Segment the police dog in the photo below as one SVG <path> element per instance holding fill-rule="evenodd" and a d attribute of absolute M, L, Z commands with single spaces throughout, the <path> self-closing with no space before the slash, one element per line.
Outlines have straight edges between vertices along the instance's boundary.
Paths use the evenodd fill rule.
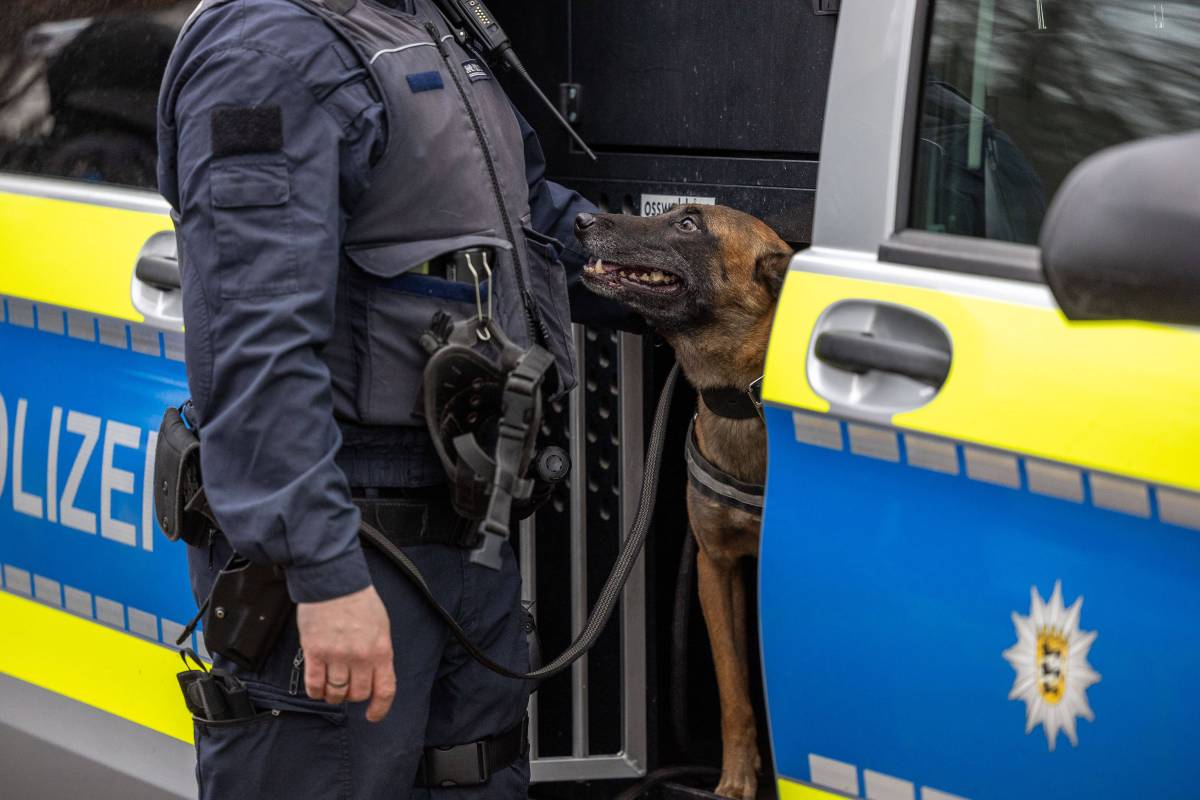
<path fill-rule="evenodd" d="M 697 390 L 749 386 L 762 376 L 773 314 L 792 251 L 763 221 L 724 206 L 684 205 L 656 217 L 582 213 L 576 220 L 576 236 L 592 256 L 584 271 L 583 281 L 593 292 L 617 300 L 636 311 L 672 345 L 685 376 Z M 698 583 L 719 685 L 723 753 L 721 778 L 715 793 L 738 800 L 755 797 L 760 765 L 754 714 L 749 695 L 748 674 L 746 592 L 737 562 L 758 554 L 760 517 L 712 499 L 688 485 L 687 508 L 693 534 L 698 543 Z M 757 415 L 743 420 L 718 416 L 700 400 L 695 425 L 700 453 L 717 467 L 746 483 L 765 481 L 766 441 L 764 424 Z"/>

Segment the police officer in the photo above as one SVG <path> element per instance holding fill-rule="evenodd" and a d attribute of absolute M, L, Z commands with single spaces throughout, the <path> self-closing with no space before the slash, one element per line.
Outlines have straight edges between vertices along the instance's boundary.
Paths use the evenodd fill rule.
<path fill-rule="evenodd" d="M 415 406 L 425 357 L 417 341 L 436 310 L 475 314 L 474 292 L 436 272 L 444 256 L 467 246 L 492 248 L 490 289 L 496 322 L 520 345 L 540 344 L 554 355 L 557 391 L 574 383 L 564 262 L 575 275 L 584 261 L 571 232 L 576 213 L 594 209 L 577 195 L 545 180 L 541 148 L 477 53 L 460 46 L 430 0 L 205 0 L 186 24 L 167 69 L 159 103 L 160 189 L 175 211 L 182 266 L 188 380 L 196 410 L 207 496 L 224 533 L 188 551 L 194 594 L 202 599 L 231 552 L 283 568 L 297 614 L 260 670 L 249 674 L 217 656 L 216 662 L 244 679 L 258 714 L 230 722 L 196 722 L 200 797 L 388 797 L 525 798 L 529 776 L 523 724 L 529 686 L 488 671 L 470 659 L 397 570 L 358 538 L 360 514 L 366 515 L 417 562 L 438 597 L 491 658 L 516 671 L 529 667 L 517 565 L 507 544 L 499 571 L 469 561 L 472 533 L 449 509 L 446 475 Z"/>

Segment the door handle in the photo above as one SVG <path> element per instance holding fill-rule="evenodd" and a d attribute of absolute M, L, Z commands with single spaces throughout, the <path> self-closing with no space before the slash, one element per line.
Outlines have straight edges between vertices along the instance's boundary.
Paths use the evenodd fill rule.
<path fill-rule="evenodd" d="M 175 234 L 170 231 L 162 231 L 152 235 L 143 246 L 134 264 L 131 286 L 131 296 L 134 307 L 145 317 L 146 324 L 169 331 L 183 331 L 182 304 L 182 281 Z"/>
<path fill-rule="evenodd" d="M 807 377 L 813 390 L 830 403 L 831 412 L 854 418 L 889 424 L 893 415 L 918 408 L 931 401 L 950 377 L 953 348 L 948 331 L 934 318 L 919 310 L 884 301 L 849 299 L 832 304 L 817 320 L 806 358 Z"/>
<path fill-rule="evenodd" d="M 138 258 L 135 268 L 135 277 L 144 283 L 164 291 L 180 290 L 182 285 L 179 262 L 177 258 L 166 255 L 144 253 Z"/>
<path fill-rule="evenodd" d="M 815 356 L 825 364 L 861 375 L 874 370 L 905 376 L 940 388 L 948 375 L 951 361 L 950 353 L 924 344 L 881 338 L 869 331 L 838 330 L 819 333 L 815 345 Z"/>

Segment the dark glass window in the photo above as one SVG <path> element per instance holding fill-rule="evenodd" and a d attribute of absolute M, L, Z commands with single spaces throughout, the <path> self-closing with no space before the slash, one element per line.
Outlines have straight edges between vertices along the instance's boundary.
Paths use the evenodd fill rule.
<path fill-rule="evenodd" d="M 158 88 L 177 33 L 195 1 L 161 0 L 0 0 L 0 171 L 57 177 L 99 183 L 155 189 L 155 114 Z"/>
<path fill-rule="evenodd" d="M 1192 0 L 1169 2 L 1131 2 L 1127 0 L 934 0 L 923 77 L 910 224 L 917 229 L 1036 244 L 1047 203 L 1072 168 L 1089 155 L 1105 147 L 1132 140 L 1200 128 L 1200 4 Z"/>

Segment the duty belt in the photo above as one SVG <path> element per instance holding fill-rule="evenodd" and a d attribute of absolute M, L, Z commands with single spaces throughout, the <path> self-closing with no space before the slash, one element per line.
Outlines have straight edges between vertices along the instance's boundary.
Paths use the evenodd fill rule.
<path fill-rule="evenodd" d="M 454 511 L 447 491 L 425 496 L 399 492 L 389 495 L 386 490 L 354 489 L 352 500 L 359 510 L 363 521 L 378 530 L 390 541 L 399 547 L 427 544 L 443 544 L 471 549 L 478 545 L 481 538 L 474 524 Z"/>

